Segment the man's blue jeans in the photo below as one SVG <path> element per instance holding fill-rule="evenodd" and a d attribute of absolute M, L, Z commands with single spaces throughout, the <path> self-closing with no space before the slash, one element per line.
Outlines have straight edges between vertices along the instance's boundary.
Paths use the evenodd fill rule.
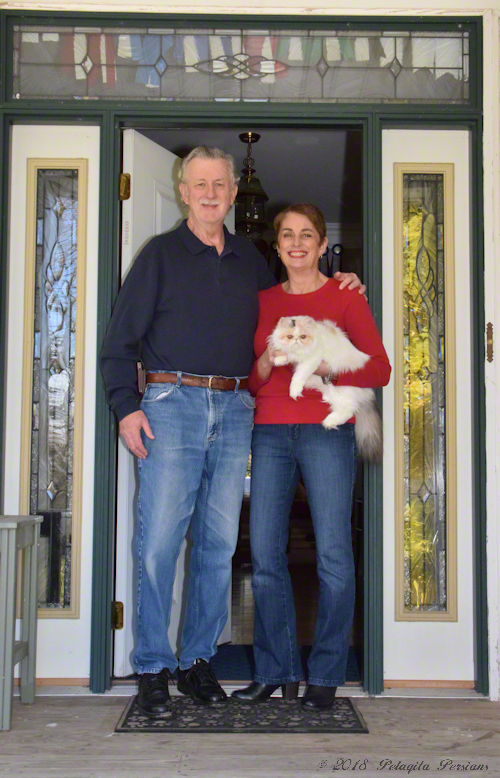
<path fill-rule="evenodd" d="M 344 683 L 353 613 L 355 586 L 351 533 L 351 515 L 352 493 L 356 470 L 356 453 L 353 424 L 347 423 L 334 430 L 327 430 L 319 424 L 255 424 L 252 442 L 252 461 L 250 529 L 253 569 L 252 585 L 255 601 L 254 654 L 256 669 L 254 679 L 260 683 L 273 684 L 302 680 L 303 672 L 296 634 L 296 621 L 292 586 L 288 569 L 286 552 L 289 533 L 289 515 L 300 474 L 304 481 L 315 533 L 318 575 L 320 584 L 318 610 L 314 641 L 308 662 L 308 683 L 334 687 Z"/>
<path fill-rule="evenodd" d="M 215 653 L 218 639 L 227 619 L 227 600 L 231 577 L 231 562 L 237 542 L 239 518 L 252 430 L 254 402 L 248 391 L 224 391 L 182 386 L 178 380 L 177 384 L 148 383 L 141 405 L 155 436 L 154 440 L 143 439 L 149 455 L 138 463 L 140 480 L 136 547 L 137 569 L 137 611 L 134 665 L 137 672 L 158 672 L 165 667 L 174 672 L 178 664 L 167 637 L 176 564 L 182 542 L 189 528 L 192 542 L 188 580 L 188 592 L 181 638 L 180 669 L 188 669 L 198 657 L 208 661 Z"/>

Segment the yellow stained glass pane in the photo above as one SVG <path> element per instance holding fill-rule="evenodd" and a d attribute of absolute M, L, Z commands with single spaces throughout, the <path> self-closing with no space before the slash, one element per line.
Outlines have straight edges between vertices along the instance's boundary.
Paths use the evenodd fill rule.
<path fill-rule="evenodd" d="M 445 393 L 444 252 L 443 247 L 444 179 L 441 173 L 405 173 L 403 177 L 403 328 L 404 453 L 403 462 L 404 484 L 404 540 L 403 544 L 404 566 L 404 611 L 447 610 L 446 572 L 447 560 L 446 535 L 446 488 Z"/>

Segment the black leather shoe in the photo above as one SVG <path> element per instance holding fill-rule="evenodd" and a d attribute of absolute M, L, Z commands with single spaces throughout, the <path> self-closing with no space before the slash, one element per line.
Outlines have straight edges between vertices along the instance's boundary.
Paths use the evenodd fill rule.
<path fill-rule="evenodd" d="M 327 709 L 332 707 L 335 697 L 337 687 L 329 687 L 310 684 L 307 687 L 302 699 L 302 706 L 313 709 Z"/>
<path fill-rule="evenodd" d="M 222 702 L 227 699 L 227 695 L 218 682 L 208 662 L 203 659 L 197 659 L 190 669 L 178 671 L 178 690 L 184 694 L 189 695 L 195 702 L 204 703 L 213 703 Z"/>
<path fill-rule="evenodd" d="M 137 704 L 141 711 L 150 716 L 160 716 L 166 712 L 169 708 L 170 696 L 168 686 L 168 681 L 171 675 L 166 667 L 159 673 L 144 673 L 139 676 L 137 700 Z"/>
<path fill-rule="evenodd" d="M 262 702 L 268 699 L 273 693 L 277 689 L 281 686 L 283 699 L 289 701 L 296 699 L 298 694 L 299 682 L 294 682 L 283 684 L 264 684 L 254 681 L 248 687 L 234 691 L 231 696 L 242 702 L 249 703 L 255 703 Z"/>

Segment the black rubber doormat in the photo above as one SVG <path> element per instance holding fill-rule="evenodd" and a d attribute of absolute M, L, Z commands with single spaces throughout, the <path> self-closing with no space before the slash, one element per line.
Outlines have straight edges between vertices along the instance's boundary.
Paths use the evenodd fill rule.
<path fill-rule="evenodd" d="M 226 703 L 215 705 L 200 705 L 195 703 L 188 697 L 174 696 L 171 700 L 171 707 L 167 713 L 158 718 L 150 717 L 142 713 L 137 706 L 135 696 L 128 702 L 115 729 L 117 733 L 146 732 L 187 733 L 311 733 L 315 734 L 328 733 L 369 733 L 366 724 L 349 697 L 337 697 L 331 709 L 324 711 L 313 711 L 304 709 L 298 700 L 291 702 L 285 702 L 279 698 L 269 700 L 264 703 L 252 705 L 244 705 L 230 698 Z"/>

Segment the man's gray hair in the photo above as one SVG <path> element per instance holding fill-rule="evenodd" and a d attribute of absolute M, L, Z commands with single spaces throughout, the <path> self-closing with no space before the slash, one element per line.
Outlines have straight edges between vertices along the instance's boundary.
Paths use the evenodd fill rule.
<path fill-rule="evenodd" d="M 184 183 L 186 170 L 187 166 L 193 159 L 198 158 L 210 160 L 223 160 L 226 164 L 234 185 L 238 183 L 239 177 L 236 172 L 234 159 L 231 155 L 216 147 L 210 147 L 202 145 L 192 149 L 187 156 L 183 158 L 179 171 L 179 181 Z"/>

